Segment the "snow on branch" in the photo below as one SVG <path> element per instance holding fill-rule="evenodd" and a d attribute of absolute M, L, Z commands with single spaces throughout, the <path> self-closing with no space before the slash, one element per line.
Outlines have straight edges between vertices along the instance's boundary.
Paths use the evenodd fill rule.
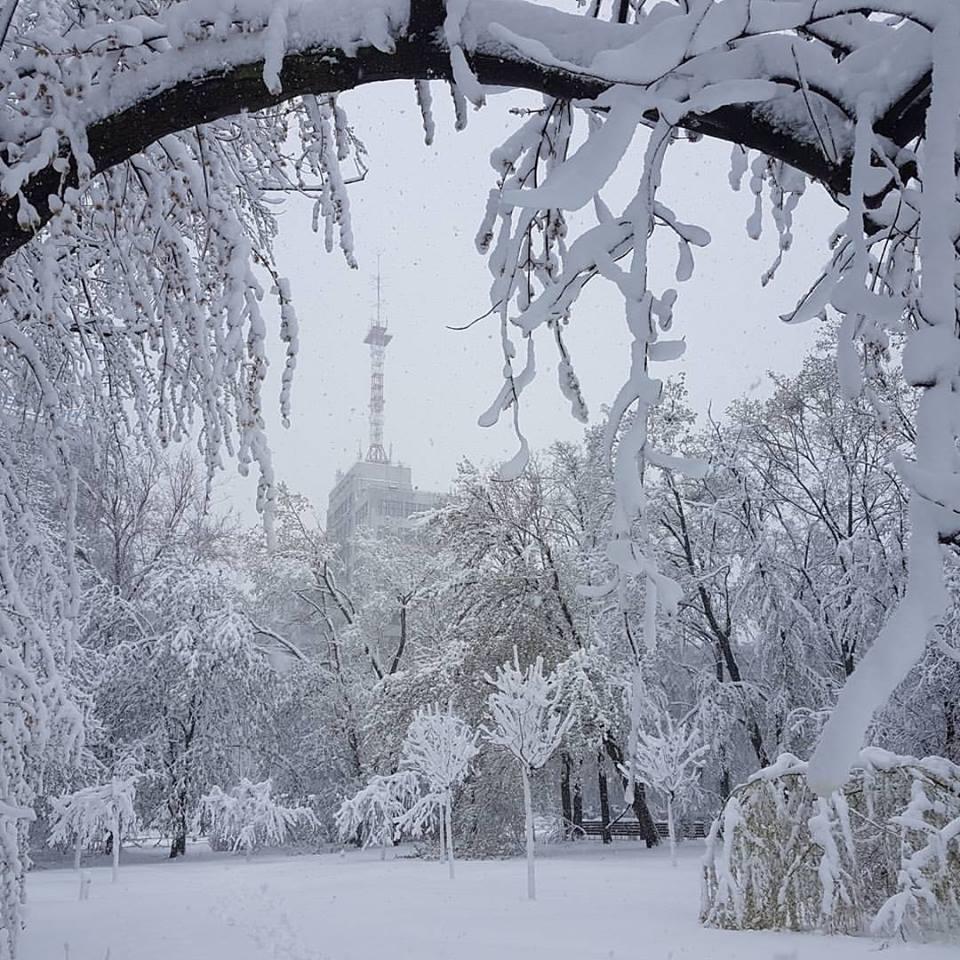
<path fill-rule="evenodd" d="M 710 747 L 704 741 L 704 734 L 695 716 L 689 714 L 676 721 L 665 704 L 657 704 L 638 725 L 633 764 L 633 778 L 646 784 L 661 795 L 666 803 L 668 831 L 672 863 L 676 867 L 676 815 L 680 806 L 691 799 L 696 790 L 701 769 L 706 764 Z"/>
<path fill-rule="evenodd" d="M 370 778 L 367 784 L 352 797 L 343 800 L 334 817 L 341 841 L 347 842 L 359 839 L 364 847 L 374 845 L 384 847 L 390 846 L 399 835 L 399 824 L 407 812 L 416 803 L 419 791 L 417 776 L 411 771 L 403 771 L 389 776 L 376 775 Z"/>
<path fill-rule="evenodd" d="M 65 187 L 129 158 L 165 135 L 247 110 L 255 111 L 304 94 L 325 94 L 385 79 L 451 79 L 468 98 L 481 102 L 483 84 L 524 87 L 567 98 L 595 97 L 616 84 L 657 90 L 646 106 L 651 115 L 763 151 L 828 183 L 836 195 L 845 194 L 853 143 L 845 133 L 864 82 L 875 92 L 883 135 L 904 146 L 922 129 L 922 103 L 931 62 L 924 44 L 943 7 L 939 0 L 836 3 L 825 18 L 812 3 L 730 0 L 701 9 L 678 5 L 669 15 L 629 24 L 611 23 L 521 0 L 471 0 L 470 4 L 432 0 L 329 0 L 322 4 L 293 0 L 280 6 L 255 0 L 232 4 L 185 0 L 147 16 L 135 5 L 117 4 L 118 11 L 78 27 L 40 18 L 18 35 L 0 77 L 9 94 L 4 139 L 11 145 L 0 182 L 5 202 L 0 217 L 0 257 L 10 254 L 59 209 Z M 863 74 L 862 63 L 900 62 L 899 70 Z"/>
<path fill-rule="evenodd" d="M 343 801 L 336 815 L 336 821 L 341 840 L 360 840 L 364 846 L 377 845 L 386 848 L 405 834 L 419 838 L 439 826 L 442 851 L 448 862 L 450 877 L 454 877 L 454 848 L 452 834 L 452 809 L 454 792 L 468 776 L 471 762 L 478 752 L 477 740 L 479 735 L 448 707 L 444 709 L 435 704 L 418 710 L 410 724 L 401 747 L 400 768 L 394 775 L 374 775 L 356 795 Z"/>
<path fill-rule="evenodd" d="M 835 933 L 859 934 L 867 931 L 924 938 L 960 928 L 960 767 L 942 758 L 913 759 L 874 748 L 861 751 L 847 786 L 823 798 L 817 795 L 807 781 L 808 764 L 786 753 L 733 792 L 710 832 L 705 865 L 701 920 L 710 925 L 733 929 L 819 929 Z"/>
<path fill-rule="evenodd" d="M 524 670 L 520 668 L 516 648 L 513 662 L 508 662 L 497 668 L 495 676 L 486 675 L 485 680 L 494 687 L 486 700 L 492 723 L 482 728 L 484 736 L 489 742 L 507 749 L 523 767 L 530 771 L 538 770 L 543 767 L 559 746 L 573 721 L 572 713 L 565 716 L 559 710 L 562 691 L 558 677 L 553 673 L 544 673 L 544 659 L 540 656 Z"/>
<path fill-rule="evenodd" d="M 138 821 L 134 805 L 138 773 L 131 773 L 113 777 L 109 783 L 90 786 L 50 800 L 52 814 L 49 845 L 66 845 L 75 850 L 75 867 L 79 868 L 83 850 L 102 843 L 107 836 L 111 837 L 113 864 L 113 879 L 116 883 L 122 834 L 136 828 Z"/>
<path fill-rule="evenodd" d="M 199 799 L 198 820 L 209 819 L 211 841 L 214 846 L 243 852 L 248 859 L 256 849 L 265 846 L 278 846 L 285 842 L 291 828 L 299 824 L 314 826 L 317 822 L 314 812 L 305 806 L 285 806 L 274 796 L 271 779 L 255 783 L 244 777 L 238 785 L 225 792 L 218 786 L 214 786 L 209 793 Z"/>

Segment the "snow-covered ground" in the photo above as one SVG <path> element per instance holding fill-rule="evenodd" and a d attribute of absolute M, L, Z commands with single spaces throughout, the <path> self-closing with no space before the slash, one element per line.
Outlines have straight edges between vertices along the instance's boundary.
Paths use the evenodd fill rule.
<path fill-rule="evenodd" d="M 194 851 L 185 861 L 148 860 L 121 868 L 119 883 L 111 885 L 109 867 L 93 868 L 89 900 L 79 902 L 77 876 L 69 868 L 38 870 L 29 877 L 29 927 L 23 943 L 23 960 L 441 960 L 627 960 L 865 960 L 881 954 L 886 960 L 958 960 L 958 944 L 921 945 L 813 935 L 717 931 L 698 925 L 699 849 L 686 844 L 677 869 L 671 869 L 666 850 L 646 851 L 638 843 L 624 841 L 606 849 L 591 841 L 571 848 L 548 848 L 538 863 L 538 901 L 526 901 L 523 860 L 462 862 L 453 882 L 438 863 L 391 857 L 382 863 L 377 852 L 288 857 L 262 856 L 251 861 Z"/>

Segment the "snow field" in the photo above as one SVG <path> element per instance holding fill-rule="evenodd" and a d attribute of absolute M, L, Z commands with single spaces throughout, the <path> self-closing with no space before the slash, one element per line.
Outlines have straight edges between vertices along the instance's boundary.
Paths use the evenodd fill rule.
<path fill-rule="evenodd" d="M 28 880 L 28 923 L 21 960 L 195 960 L 522 960 L 867 960 L 882 952 L 883 960 L 958 960 L 958 944 L 909 944 L 872 939 L 769 932 L 731 932 L 700 927 L 698 920 L 701 846 L 687 843 L 680 851 L 678 868 L 671 869 L 667 849 L 649 850 L 627 840 L 606 849 L 592 841 L 573 847 L 547 848 L 538 862 L 538 901 L 526 901 L 523 860 L 461 862 L 454 882 L 440 863 L 392 856 L 381 862 L 379 850 L 297 857 L 258 857 L 251 861 L 193 850 L 186 860 L 130 864 L 121 869 L 119 884 L 111 885 L 109 868 L 93 868 L 90 900 L 78 902 L 78 876 L 68 868 L 33 872 Z"/>

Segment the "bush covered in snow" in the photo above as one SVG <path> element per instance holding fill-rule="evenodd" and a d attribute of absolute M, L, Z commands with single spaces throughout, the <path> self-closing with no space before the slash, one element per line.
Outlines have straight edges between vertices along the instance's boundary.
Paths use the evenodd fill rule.
<path fill-rule="evenodd" d="M 364 846 L 380 846 L 385 848 L 393 843 L 399 833 L 399 823 L 418 797 L 419 787 L 417 775 L 412 770 L 405 770 L 389 776 L 376 775 L 371 777 L 366 785 L 353 796 L 343 800 L 334 817 L 341 841 L 357 841 Z"/>
<path fill-rule="evenodd" d="M 211 845 L 215 848 L 242 851 L 249 857 L 254 850 L 262 846 L 275 846 L 284 843 L 291 828 L 300 823 L 311 824 L 316 822 L 315 814 L 308 808 L 303 806 L 289 807 L 282 804 L 272 795 L 272 783 L 270 779 L 257 783 L 242 777 L 239 784 L 226 792 L 216 785 L 200 801 L 200 817 L 209 819 Z"/>
<path fill-rule="evenodd" d="M 709 834 L 705 861 L 701 920 L 708 925 L 734 929 L 819 929 L 833 933 L 893 933 L 915 937 L 960 926 L 960 767 L 938 756 L 919 760 L 873 748 L 862 750 L 848 784 L 825 799 L 817 796 L 807 782 L 807 764 L 786 753 L 733 792 Z"/>

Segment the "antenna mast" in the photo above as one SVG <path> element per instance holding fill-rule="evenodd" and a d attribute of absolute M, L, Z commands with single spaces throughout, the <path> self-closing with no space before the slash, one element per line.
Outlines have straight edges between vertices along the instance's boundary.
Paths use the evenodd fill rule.
<path fill-rule="evenodd" d="M 370 383 L 369 428 L 370 440 L 366 458 L 366 462 L 390 463 L 383 444 L 384 424 L 384 372 L 385 350 L 393 336 L 386 331 L 386 323 L 382 317 L 381 280 L 378 257 L 378 269 L 376 281 L 376 314 L 370 325 L 364 342 L 370 345 Z"/>

